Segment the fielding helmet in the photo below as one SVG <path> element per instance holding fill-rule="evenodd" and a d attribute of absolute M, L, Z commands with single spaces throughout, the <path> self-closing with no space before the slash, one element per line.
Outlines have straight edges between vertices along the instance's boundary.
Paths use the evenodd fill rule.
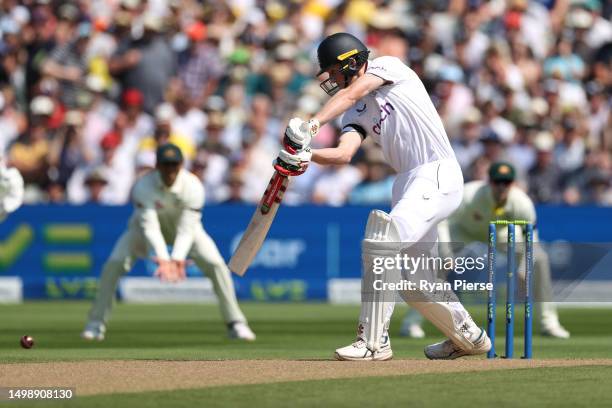
<path fill-rule="evenodd" d="M 329 36 L 322 41 L 317 50 L 318 59 L 320 70 L 317 74 L 318 76 L 336 64 L 340 64 L 340 72 L 345 76 L 346 80 L 355 75 L 367 60 L 370 51 L 367 48 L 361 41 L 354 36 L 348 33 L 337 33 Z M 321 87 L 329 94 L 335 93 L 338 89 L 338 85 L 329 79 L 321 83 Z"/>

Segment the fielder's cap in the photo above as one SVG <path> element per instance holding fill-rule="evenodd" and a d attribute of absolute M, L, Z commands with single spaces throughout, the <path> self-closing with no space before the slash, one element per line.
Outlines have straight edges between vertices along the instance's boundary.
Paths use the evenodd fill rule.
<path fill-rule="evenodd" d="M 514 181 L 515 177 L 515 169 L 510 163 L 506 162 L 496 162 L 491 165 L 489 169 L 489 178 L 491 181 L 498 182 L 502 181 L 510 182 Z"/>
<path fill-rule="evenodd" d="M 183 156 L 179 147 L 170 143 L 169 143 L 159 146 L 156 152 L 156 160 L 158 164 L 174 164 L 183 162 Z"/>

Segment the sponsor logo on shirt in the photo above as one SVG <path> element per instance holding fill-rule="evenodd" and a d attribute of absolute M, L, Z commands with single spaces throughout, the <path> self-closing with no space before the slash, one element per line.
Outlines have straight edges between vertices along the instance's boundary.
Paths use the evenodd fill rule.
<path fill-rule="evenodd" d="M 380 109 L 381 115 L 379 119 L 374 118 L 374 126 L 372 127 L 372 131 L 379 136 L 381 133 L 381 126 L 384 121 L 396 110 L 391 103 L 387 101 L 383 104 Z"/>
<path fill-rule="evenodd" d="M 380 65 L 374 65 L 368 68 L 370 69 L 367 70 L 374 70 L 387 71 L 385 67 Z"/>
<path fill-rule="evenodd" d="M 356 108 L 357 114 L 358 112 L 358 116 L 361 116 L 367 109 L 367 104 L 364 104 L 362 108 Z"/>

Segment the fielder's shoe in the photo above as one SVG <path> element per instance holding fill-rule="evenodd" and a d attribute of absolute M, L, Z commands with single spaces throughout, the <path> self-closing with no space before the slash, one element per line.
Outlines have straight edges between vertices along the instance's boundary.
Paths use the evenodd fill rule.
<path fill-rule="evenodd" d="M 81 334 L 81 337 L 86 340 L 91 341 L 95 340 L 100 341 L 104 340 L 105 336 L 106 328 L 105 324 L 102 322 L 95 321 L 91 321 L 86 324 L 85 328 Z"/>
<path fill-rule="evenodd" d="M 550 323 L 546 322 L 542 322 L 542 329 L 541 331 L 542 335 L 556 338 L 561 339 L 570 339 L 570 332 L 565 329 L 558 321 Z"/>
<path fill-rule="evenodd" d="M 400 328 L 400 336 L 412 338 L 417 339 L 421 339 L 425 337 L 425 333 L 420 324 L 412 323 L 408 323 L 404 322 Z"/>
<path fill-rule="evenodd" d="M 254 333 L 250 328 L 245 322 L 233 322 L 228 325 L 228 337 L 231 339 L 235 339 L 249 341 L 255 341 L 256 337 Z"/>
<path fill-rule="evenodd" d="M 473 350 L 466 351 L 461 349 L 448 339 L 444 341 L 427 346 L 424 350 L 425 355 L 428 359 L 433 360 L 441 359 L 446 360 L 455 359 L 463 356 L 483 354 L 487 353 L 491 347 L 491 342 L 486 332 L 482 329 L 475 326 L 477 330 L 470 330 L 464 325 L 461 330 L 468 338 L 473 337 L 477 337 L 472 342 L 474 346 Z"/>
<path fill-rule="evenodd" d="M 389 336 L 388 335 L 384 335 L 379 351 L 373 352 L 367 348 L 365 340 L 358 338 L 355 342 L 348 346 L 335 350 L 335 360 L 350 361 L 384 361 L 392 359 L 393 355 L 391 348 Z"/>

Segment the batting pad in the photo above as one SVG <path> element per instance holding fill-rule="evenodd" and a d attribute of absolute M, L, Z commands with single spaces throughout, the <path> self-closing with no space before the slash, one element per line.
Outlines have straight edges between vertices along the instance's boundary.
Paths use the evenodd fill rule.
<path fill-rule="evenodd" d="M 396 295 L 395 291 L 381 289 L 385 283 L 399 281 L 399 270 L 392 268 L 384 268 L 379 265 L 381 259 L 394 258 L 399 252 L 400 247 L 398 230 L 390 216 L 385 212 L 378 210 L 373 210 L 368 217 L 364 240 L 362 242 L 362 260 L 363 264 L 362 287 L 362 298 L 360 320 L 360 335 L 366 342 L 368 350 L 379 351 L 382 336 L 388 330 L 389 324 L 394 308 Z"/>

